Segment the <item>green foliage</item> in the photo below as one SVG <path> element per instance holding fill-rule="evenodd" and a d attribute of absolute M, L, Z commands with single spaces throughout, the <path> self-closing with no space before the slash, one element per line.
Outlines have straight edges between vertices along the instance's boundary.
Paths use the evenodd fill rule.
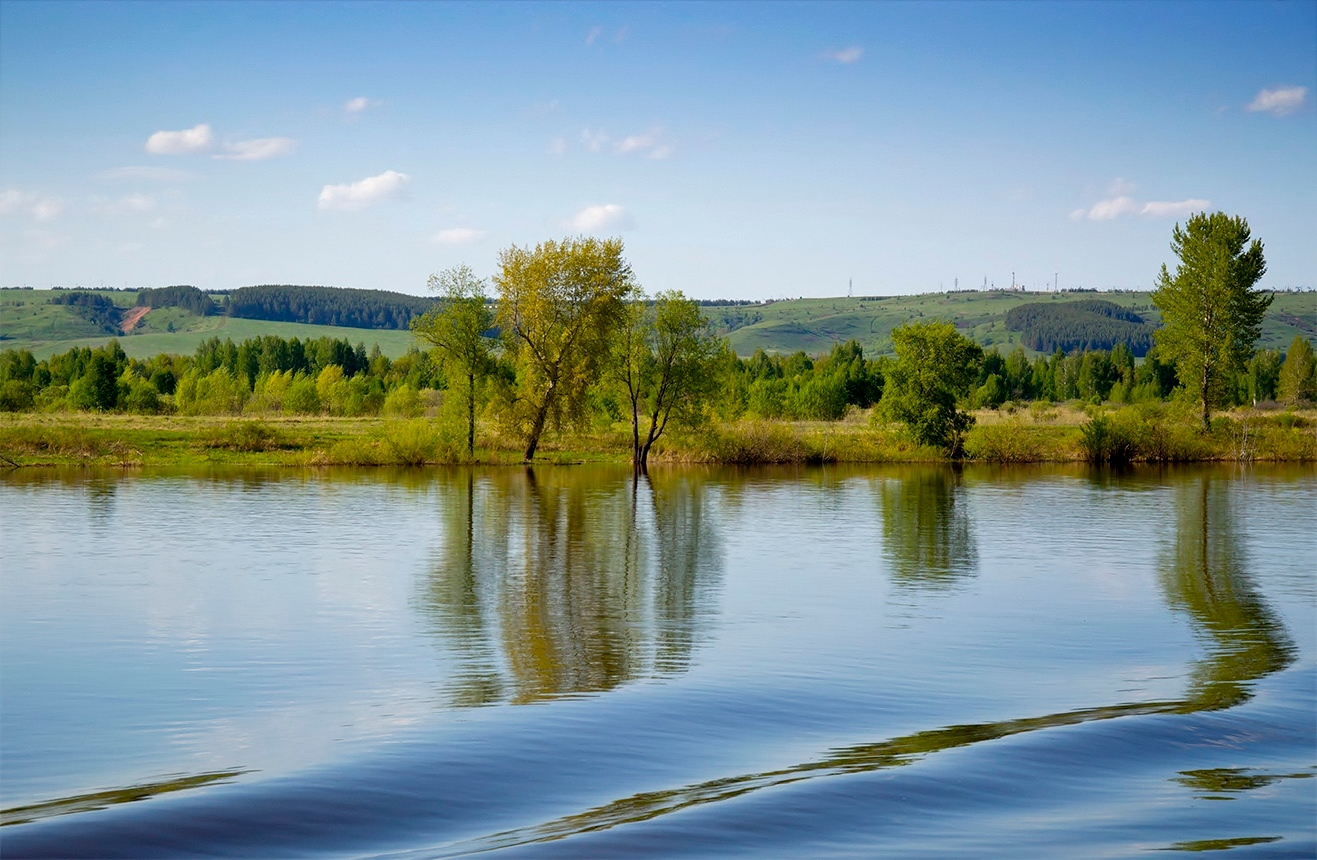
<path fill-rule="evenodd" d="M 1201 407 L 1203 427 L 1208 427 L 1211 408 L 1223 402 L 1232 390 L 1235 376 L 1243 371 L 1261 331 L 1260 325 L 1273 297 L 1252 290 L 1266 270 L 1262 242 L 1252 239 L 1246 219 L 1219 213 L 1191 215 L 1183 229 L 1177 223 L 1170 246 L 1180 261 L 1173 278 L 1164 264 L 1152 300 L 1161 311 L 1166 325 L 1155 334 L 1158 350 L 1175 363 L 1180 382 Z"/>
<path fill-rule="evenodd" d="M 119 326 L 120 311 L 111 298 L 101 293 L 78 291 L 57 291 L 49 300 L 49 304 L 69 306 L 79 315 L 106 333 L 117 335 L 122 333 Z"/>
<path fill-rule="evenodd" d="M 639 300 L 632 301 L 614 343 L 610 372 L 619 385 L 627 404 L 631 428 L 633 465 L 642 470 L 646 468 L 650 450 L 672 421 L 677 426 L 693 426 L 703 418 L 706 403 L 718 386 L 717 371 L 724 344 L 712 333 L 697 304 L 676 291 L 660 293 L 652 304 Z"/>
<path fill-rule="evenodd" d="M 1021 333 L 1021 340 L 1026 346 L 1041 352 L 1111 349 L 1118 345 L 1124 345 L 1136 356 L 1143 356 L 1151 346 L 1153 328 L 1138 314 L 1108 301 L 1092 299 L 1061 303 L 1041 302 L 1017 306 L 1006 313 L 1005 324 L 1008 329 Z"/>
<path fill-rule="evenodd" d="M 1317 401 L 1317 360 L 1314 356 L 1313 348 L 1307 338 L 1296 336 L 1289 349 L 1278 374 L 1278 393 L 1281 400 L 1289 404 L 1295 404 L 1301 401 Z"/>
<path fill-rule="evenodd" d="M 944 448 L 957 455 L 964 432 L 974 423 L 974 418 L 957 407 L 959 400 L 967 396 L 983 361 L 982 348 L 960 335 L 953 324 L 937 322 L 909 323 L 892 331 L 898 359 L 889 372 L 882 402 L 886 417 L 907 424 L 918 443 Z"/>
<path fill-rule="evenodd" d="M 206 448 L 243 452 L 265 452 L 292 447 L 291 443 L 282 432 L 260 421 L 235 421 L 210 430 L 202 434 L 200 442 Z"/>
<path fill-rule="evenodd" d="M 494 280 L 501 294 L 496 320 L 501 330 L 505 355 L 515 370 L 515 390 L 504 396 L 505 409 L 525 441 L 525 461 L 532 460 L 546 426 L 581 421 L 585 416 L 589 389 L 611 351 L 612 341 L 625 318 L 626 304 L 637 291 L 631 267 L 623 257 L 621 239 L 570 238 L 543 242 L 533 249 L 512 246 L 500 253 L 500 271 Z"/>
<path fill-rule="evenodd" d="M 433 300 L 389 291 L 351 289 L 315 286 L 262 285 L 239 288 L 227 296 L 226 311 L 230 317 L 373 329 L 406 329 L 413 317 L 423 314 L 433 306 Z"/>
<path fill-rule="evenodd" d="M 442 296 L 441 304 L 411 321 L 411 328 L 417 336 L 432 346 L 451 384 L 456 381 L 466 406 L 467 444 L 468 455 L 474 455 L 476 416 L 480 390 L 485 380 L 495 369 L 494 343 L 487 335 L 494 322 L 493 313 L 488 304 L 484 282 L 476 277 L 468 266 L 462 265 L 431 276 L 427 287 Z"/>
<path fill-rule="evenodd" d="M 1127 425 L 1116 422 L 1105 416 L 1096 416 L 1080 427 L 1079 445 L 1085 461 L 1096 463 L 1124 464 L 1133 460 L 1138 452 L 1137 441 Z"/>
<path fill-rule="evenodd" d="M 138 292 L 135 306 L 154 308 L 176 307 L 183 308 L 199 316 L 213 315 L 217 309 L 209 295 L 194 286 L 179 285 L 152 289 L 144 289 Z"/>

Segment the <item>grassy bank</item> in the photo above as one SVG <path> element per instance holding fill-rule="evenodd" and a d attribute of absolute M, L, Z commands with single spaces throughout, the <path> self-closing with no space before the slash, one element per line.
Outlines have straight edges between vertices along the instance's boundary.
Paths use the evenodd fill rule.
<path fill-rule="evenodd" d="M 483 431 L 475 458 L 467 458 L 462 430 L 430 419 L 299 417 L 242 418 L 126 415 L 85 413 L 0 414 L 0 468 L 66 465 L 134 466 L 249 465 L 255 466 L 406 465 L 477 463 L 513 465 L 521 461 L 521 440 Z M 1094 408 L 1041 404 L 981 411 L 963 446 L 967 460 L 998 463 L 1079 462 L 1317 461 L 1317 410 L 1237 410 L 1215 417 L 1210 431 L 1203 432 L 1190 411 L 1171 404 Z M 651 455 L 653 462 L 729 464 L 867 462 L 939 462 L 948 459 L 943 451 L 912 443 L 899 425 L 886 424 L 862 410 L 839 422 L 740 421 L 720 424 L 663 439 Z M 544 463 L 627 462 L 629 428 L 616 426 L 548 438 L 536 460 Z"/>

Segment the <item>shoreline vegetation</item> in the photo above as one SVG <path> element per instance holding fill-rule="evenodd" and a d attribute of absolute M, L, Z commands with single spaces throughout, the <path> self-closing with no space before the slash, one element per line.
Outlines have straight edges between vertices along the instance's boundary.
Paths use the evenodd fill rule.
<path fill-rule="evenodd" d="M 436 299 L 405 309 L 412 334 L 430 347 L 393 359 L 347 340 L 262 337 L 203 341 L 192 356 L 162 353 L 145 361 L 128 356 L 116 339 L 97 349 L 78 348 L 40 360 L 27 350 L 0 350 L 0 464 L 12 466 L 79 463 L 123 466 L 226 462 L 297 466 L 341 466 L 552 463 L 629 461 L 641 473 L 651 463 L 734 464 L 957 462 L 1082 463 L 1317 461 L 1317 356 L 1307 335 L 1298 333 L 1285 351 L 1255 348 L 1275 294 L 1255 288 L 1266 269 L 1262 246 L 1243 218 L 1203 212 L 1173 230 L 1174 274 L 1164 265 L 1150 300 L 1161 314 L 1161 325 L 1106 300 L 1023 304 L 1011 310 L 1012 325 L 1043 352 L 986 350 L 954 321 L 919 317 L 890 328 L 893 356 L 866 357 L 859 341 L 834 342 L 827 354 L 738 355 L 695 302 L 676 290 L 646 295 L 624 255 L 622 240 L 573 237 L 500 251 L 498 273 L 488 283 L 463 264 L 432 276 L 427 286 Z M 74 292 L 50 299 L 96 318 L 117 308 L 106 296 Z M 176 287 L 137 300 L 206 309 L 210 299 L 194 287 Z M 319 292 L 273 287 L 271 302 L 311 301 Z"/>
<path fill-rule="evenodd" d="M 1167 403 L 1093 406 L 1075 402 L 1057 404 L 1041 402 L 976 411 L 959 459 L 942 447 L 917 443 L 901 424 L 885 420 L 877 409 L 852 409 L 840 422 L 752 418 L 713 423 L 662 438 L 650 456 L 652 465 L 749 465 L 863 463 L 1038 463 L 1317 462 L 1317 408 L 1242 407 L 1216 415 L 1204 431 L 1192 403 Z M 468 453 L 465 425 L 442 417 L 224 416 L 137 415 L 111 412 L 0 413 L 0 469 L 65 466 L 148 467 L 258 466 L 263 467 L 523 465 L 520 437 L 482 427 L 475 453 Z M 631 461 L 630 425 L 621 421 L 584 430 L 546 435 L 535 463 L 546 465 L 594 463 L 625 465 Z"/>

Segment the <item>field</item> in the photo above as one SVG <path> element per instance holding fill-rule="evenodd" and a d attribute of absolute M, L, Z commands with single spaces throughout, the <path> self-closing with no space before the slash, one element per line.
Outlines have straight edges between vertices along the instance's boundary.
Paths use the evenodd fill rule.
<path fill-rule="evenodd" d="M 211 337 L 230 338 L 235 341 L 271 334 L 287 338 L 345 338 L 354 344 L 378 345 L 383 353 L 393 359 L 402 355 L 416 342 L 409 331 L 352 328 L 197 315 L 179 308 L 157 308 L 147 313 L 133 330 L 117 338 L 129 357 L 146 358 L 162 353 L 191 354 L 201 342 Z M 39 359 L 80 346 L 98 347 L 114 338 L 79 316 L 73 307 L 45 304 L 56 292 L 39 290 L 0 290 L 0 348 L 28 349 Z M 130 308 L 137 299 L 133 292 L 107 292 L 117 306 Z"/>
<path fill-rule="evenodd" d="M 726 306 L 705 306 L 705 313 L 739 355 L 748 356 L 759 348 L 771 353 L 825 353 L 836 343 L 856 339 L 870 356 L 892 353 L 891 329 L 909 320 L 940 319 L 954 321 L 962 332 L 982 345 L 1007 351 L 1020 343 L 1020 334 L 1006 329 L 1005 314 L 1022 303 L 1102 299 L 1129 308 L 1155 323 L 1160 320 L 1147 292 L 1083 292 L 1039 293 L 1000 291 L 966 291 L 902 296 L 804 299 Z M 152 309 L 132 331 L 118 338 L 127 355 L 143 358 L 163 353 L 191 354 L 202 340 L 215 336 L 240 340 L 267 334 L 303 338 L 333 337 L 380 347 L 385 354 L 396 359 L 416 342 L 409 331 L 347 328 L 195 315 L 177 308 Z M 0 290 L 0 348 L 29 349 L 38 359 L 79 346 L 100 346 L 112 337 L 82 317 L 71 307 L 45 304 L 55 292 L 38 290 Z M 1317 342 L 1317 292 L 1278 292 L 1264 322 L 1258 348 L 1286 349 L 1297 334 Z M 108 292 L 117 305 L 127 308 L 135 302 L 135 292 Z"/>

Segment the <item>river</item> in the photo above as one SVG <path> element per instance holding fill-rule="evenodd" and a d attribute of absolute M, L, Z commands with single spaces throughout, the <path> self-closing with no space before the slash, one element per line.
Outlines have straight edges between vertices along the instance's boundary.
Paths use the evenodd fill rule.
<path fill-rule="evenodd" d="M 1122 857 L 1227 851 L 1232 858 L 1317 856 L 1317 471 L 1310 466 L 1222 465 L 1106 471 L 1074 466 L 960 469 L 932 466 L 771 469 L 655 469 L 647 479 L 618 468 L 156 472 L 12 471 L 0 478 L 0 849 L 4 857 L 449 857 L 480 853 L 517 857 Z"/>

